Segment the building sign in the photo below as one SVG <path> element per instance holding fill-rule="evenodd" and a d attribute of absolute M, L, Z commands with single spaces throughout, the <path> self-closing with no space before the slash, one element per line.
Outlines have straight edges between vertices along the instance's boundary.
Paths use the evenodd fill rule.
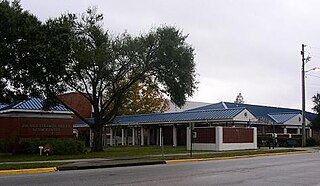
<path fill-rule="evenodd" d="M 72 132 L 73 129 L 72 120 L 67 120 L 69 121 L 57 119 L 56 120 L 48 119 L 37 119 L 29 120 L 25 119 L 21 121 L 21 132 L 20 130 L 21 135 L 26 136 L 68 136 L 73 133 Z"/>
<path fill-rule="evenodd" d="M 65 124 L 24 124 L 20 127 L 23 128 L 30 128 L 34 134 L 36 133 L 40 133 L 45 132 L 51 135 L 58 135 L 61 130 L 68 128 L 72 128 L 72 126 Z"/>

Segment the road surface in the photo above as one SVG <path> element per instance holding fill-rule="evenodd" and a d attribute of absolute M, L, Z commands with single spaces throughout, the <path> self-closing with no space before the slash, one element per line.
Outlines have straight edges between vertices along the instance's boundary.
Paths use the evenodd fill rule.
<path fill-rule="evenodd" d="M 0 185 L 65 185 L 69 186 L 74 185 L 84 185 L 88 186 L 101 185 L 153 185 L 151 186 L 163 185 L 254 185 L 320 185 L 320 153 L 308 153 L 310 154 L 288 155 L 266 157 L 262 157 L 239 159 L 196 162 L 184 163 L 165 165 L 140 166 L 136 167 L 124 167 L 101 169 L 70 171 L 65 171 L 49 173 L 0 176 Z"/>

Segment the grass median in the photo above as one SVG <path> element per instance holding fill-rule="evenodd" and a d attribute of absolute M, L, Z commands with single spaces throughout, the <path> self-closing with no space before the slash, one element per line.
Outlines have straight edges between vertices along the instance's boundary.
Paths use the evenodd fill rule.
<path fill-rule="evenodd" d="M 29 163 L 13 164 L 0 164 L 0 170 L 10 170 L 25 169 L 40 168 L 57 167 L 57 166 L 65 164 L 66 163 L 55 162 L 53 163 Z"/>
<path fill-rule="evenodd" d="M 288 149 L 260 149 L 256 150 L 248 150 L 230 151 L 214 152 L 210 153 L 198 154 L 193 154 L 192 157 L 190 155 L 182 156 L 167 156 L 150 158 L 150 159 L 159 160 L 171 160 L 188 159 L 193 158 L 191 159 L 204 158 L 213 158 L 232 157 L 250 156 L 259 155 L 269 154 L 282 153 L 287 153 L 298 152 L 302 152 L 302 150 Z"/>
<path fill-rule="evenodd" d="M 111 147 L 105 148 L 103 152 L 90 152 L 81 154 L 71 155 L 50 155 L 48 156 L 44 155 L 40 156 L 37 154 L 29 155 L 31 154 L 17 154 L 13 155 L 9 154 L 0 154 L 0 162 L 14 162 L 35 161 L 58 160 L 80 159 L 103 158 L 117 158 L 122 157 L 143 156 L 161 154 L 179 154 L 188 152 L 185 147 L 179 147 L 165 146 L 163 149 L 158 146 L 120 146 L 118 147 Z M 197 152 L 202 152 L 201 150 Z"/>

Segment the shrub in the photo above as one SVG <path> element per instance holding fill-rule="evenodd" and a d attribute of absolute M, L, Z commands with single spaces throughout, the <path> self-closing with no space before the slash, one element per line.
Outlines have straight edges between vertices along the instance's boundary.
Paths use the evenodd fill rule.
<path fill-rule="evenodd" d="M 78 154 L 83 153 L 85 148 L 84 143 L 80 141 L 69 139 L 52 139 L 48 140 L 41 140 L 27 141 L 20 143 L 20 153 L 27 154 L 38 154 L 39 152 L 39 146 L 42 146 L 48 151 L 45 153 L 57 155 Z"/>
<path fill-rule="evenodd" d="M 309 146 L 316 146 L 317 144 L 316 140 L 315 139 L 315 138 L 310 137 L 306 139 L 306 145 Z"/>
<path fill-rule="evenodd" d="M 292 138 L 289 138 L 289 135 L 278 135 L 278 137 L 276 139 L 276 146 L 281 147 L 296 147 L 301 146 L 301 136 L 296 135 L 292 135 Z M 258 142 L 260 146 L 273 146 L 273 142 L 274 140 L 271 134 L 266 134 L 262 135 L 258 135 Z"/>
<path fill-rule="evenodd" d="M 14 145 L 14 139 L 6 139 L 2 141 L 0 141 L 0 153 L 11 153 L 13 151 Z"/>

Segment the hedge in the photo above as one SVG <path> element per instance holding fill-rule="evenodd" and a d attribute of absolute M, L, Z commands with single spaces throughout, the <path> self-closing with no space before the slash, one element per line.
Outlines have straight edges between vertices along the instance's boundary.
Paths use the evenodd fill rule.
<path fill-rule="evenodd" d="M 21 142 L 20 145 L 20 149 L 19 153 L 26 154 L 38 154 L 39 152 L 39 146 L 43 146 L 44 148 L 43 150 L 44 154 L 49 153 L 47 154 L 56 155 L 79 154 L 83 153 L 85 149 L 85 145 L 84 142 L 70 139 L 52 139 L 48 140 L 38 140 Z"/>

